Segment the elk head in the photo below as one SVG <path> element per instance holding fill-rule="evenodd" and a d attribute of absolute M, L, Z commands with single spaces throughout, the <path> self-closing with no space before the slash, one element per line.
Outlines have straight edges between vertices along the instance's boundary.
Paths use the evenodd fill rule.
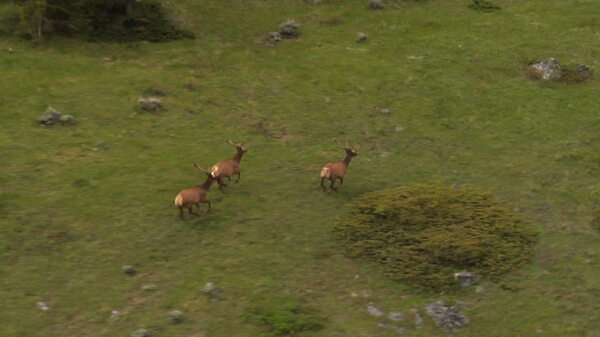
<path fill-rule="evenodd" d="M 352 157 L 353 157 L 357 156 L 357 152 L 360 147 L 358 144 L 352 147 L 350 147 L 347 141 L 345 146 L 344 146 L 336 139 L 334 138 L 335 143 L 342 149 L 345 150 L 347 156 Z"/>

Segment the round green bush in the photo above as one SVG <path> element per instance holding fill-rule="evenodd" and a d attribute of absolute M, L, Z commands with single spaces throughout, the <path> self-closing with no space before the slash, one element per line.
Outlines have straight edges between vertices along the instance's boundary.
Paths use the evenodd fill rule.
<path fill-rule="evenodd" d="M 487 278 L 495 278 L 529 262 L 537 234 L 532 227 L 514 214 L 505 206 L 496 201 L 492 194 L 475 188 L 457 188 L 437 185 L 413 184 L 365 194 L 353 203 L 349 214 L 336 221 L 334 232 L 343 242 L 349 254 L 354 257 L 363 257 L 380 264 L 393 279 L 406 281 L 416 286 L 439 290 L 454 285 L 453 273 L 461 271 L 470 271 Z"/>

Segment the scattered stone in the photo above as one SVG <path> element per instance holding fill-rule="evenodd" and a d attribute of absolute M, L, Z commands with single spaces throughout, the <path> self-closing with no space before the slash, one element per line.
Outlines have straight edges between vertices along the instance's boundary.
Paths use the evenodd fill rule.
<path fill-rule="evenodd" d="M 112 310 L 111 313 L 110 318 L 113 319 L 117 319 L 122 316 L 122 313 L 116 310 Z"/>
<path fill-rule="evenodd" d="M 63 115 L 58 111 L 52 107 L 48 107 L 44 113 L 38 118 L 38 122 L 42 125 L 48 126 L 53 125 L 72 125 L 76 124 L 75 118 L 70 115 Z"/>
<path fill-rule="evenodd" d="M 8 54 L 9 53 L 13 53 L 14 51 L 14 49 L 10 47 L 8 48 L 7 49 Z"/>
<path fill-rule="evenodd" d="M 364 33 L 360 32 L 359 31 L 356 42 L 361 43 L 359 42 L 364 42 L 368 39 L 368 35 Z"/>
<path fill-rule="evenodd" d="M 447 332 L 453 332 L 457 330 L 461 329 L 467 326 L 469 322 L 466 316 L 455 307 L 449 305 L 442 301 L 438 301 L 436 302 L 428 303 L 425 307 L 427 312 L 434 320 L 437 326 L 441 329 Z"/>
<path fill-rule="evenodd" d="M 137 272 L 133 267 L 129 265 L 124 265 L 126 266 L 122 266 L 122 271 L 127 275 L 132 276 L 136 274 Z"/>
<path fill-rule="evenodd" d="M 113 61 L 115 60 L 110 57 L 104 57 L 106 58 L 102 58 L 102 61 L 106 63 L 108 63 L 115 62 Z"/>
<path fill-rule="evenodd" d="M 562 75 L 562 71 L 560 66 L 558 62 L 553 58 L 549 58 L 551 59 L 541 61 L 541 62 L 532 65 L 531 67 L 540 74 L 541 78 L 547 80 L 553 80 L 560 79 Z"/>
<path fill-rule="evenodd" d="M 456 279 L 458 284 L 463 287 L 470 286 L 478 284 L 480 280 L 479 276 L 473 273 L 464 271 L 466 272 L 459 272 L 454 274 L 454 278 Z"/>
<path fill-rule="evenodd" d="M 383 315 L 384 313 L 382 310 L 377 307 L 373 305 L 368 305 L 366 308 L 368 312 L 370 315 L 378 317 Z"/>
<path fill-rule="evenodd" d="M 395 132 L 402 132 L 405 128 L 402 126 L 399 125 L 394 128 Z"/>
<path fill-rule="evenodd" d="M 382 1 L 380 0 L 368 0 L 368 4 L 371 9 L 384 9 L 385 7 Z"/>
<path fill-rule="evenodd" d="M 544 329 L 537 329 L 536 332 L 539 333 L 544 333 Z"/>
<path fill-rule="evenodd" d="M 377 325 L 379 327 L 381 327 L 384 328 L 388 326 L 383 322 L 378 322 Z"/>
<path fill-rule="evenodd" d="M 269 33 L 269 36 L 272 42 L 277 43 L 282 41 L 282 36 L 280 32 L 276 32 L 274 31 Z"/>
<path fill-rule="evenodd" d="M 477 286 L 479 287 L 476 287 L 475 292 L 478 293 L 483 293 L 485 290 L 485 288 L 481 286 Z"/>
<path fill-rule="evenodd" d="M 131 337 L 149 337 L 150 335 L 149 331 L 146 329 L 142 329 L 144 328 L 134 331 L 131 335 Z"/>
<path fill-rule="evenodd" d="M 385 151 L 381 152 L 379 155 L 379 157 L 384 158 L 386 158 L 389 154 L 389 152 Z"/>
<path fill-rule="evenodd" d="M 352 292 L 351 295 L 351 297 L 358 297 L 359 296 L 358 293 L 354 292 Z"/>
<path fill-rule="evenodd" d="M 145 291 L 154 291 L 158 289 L 158 286 L 155 284 L 145 284 L 147 285 L 143 285 L 141 289 Z"/>
<path fill-rule="evenodd" d="M 390 109 L 384 108 L 386 109 L 382 109 L 379 111 L 383 114 L 389 114 L 391 113 Z"/>
<path fill-rule="evenodd" d="M 325 103 L 327 104 L 331 103 L 331 99 L 328 97 L 325 98 Z"/>
<path fill-rule="evenodd" d="M 49 305 L 48 307 L 47 303 L 43 302 L 37 302 L 37 305 L 39 309 L 43 311 L 48 311 L 49 309 Z"/>
<path fill-rule="evenodd" d="M 222 290 L 216 285 L 211 282 L 209 282 L 205 284 L 205 285 L 202 289 L 203 292 L 208 295 L 211 300 L 215 300 L 220 299 L 222 294 Z"/>
<path fill-rule="evenodd" d="M 138 103 L 142 109 L 146 111 L 155 112 L 163 108 L 163 106 L 160 98 L 156 97 L 146 97 L 144 98 L 140 98 L 138 99 Z"/>
<path fill-rule="evenodd" d="M 584 77 L 586 77 L 591 76 L 592 72 L 590 68 L 586 65 L 585 64 L 581 64 L 576 67 L 576 73 L 581 76 Z"/>
<path fill-rule="evenodd" d="M 294 38 L 298 37 L 300 25 L 296 23 L 296 22 L 292 20 L 288 20 L 280 25 L 280 29 L 279 31 L 282 37 L 287 38 Z"/>
<path fill-rule="evenodd" d="M 184 321 L 184 313 L 181 311 L 177 310 L 174 310 L 169 313 L 169 319 L 170 323 L 174 324 L 178 324 Z"/>
<path fill-rule="evenodd" d="M 399 321 L 403 319 L 404 318 L 404 314 L 401 312 L 391 312 L 388 314 L 388 318 L 393 321 Z"/>
<path fill-rule="evenodd" d="M 414 314 L 415 318 L 415 326 L 418 328 L 422 328 L 424 325 L 424 321 L 421 315 L 420 314 L 418 309 L 414 308 L 410 311 Z"/>

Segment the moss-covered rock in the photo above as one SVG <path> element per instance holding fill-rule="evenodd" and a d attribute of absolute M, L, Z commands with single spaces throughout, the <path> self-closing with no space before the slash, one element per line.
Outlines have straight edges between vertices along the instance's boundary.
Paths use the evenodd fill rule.
<path fill-rule="evenodd" d="M 416 286 L 437 289 L 450 288 L 454 283 L 453 274 L 466 269 L 484 277 L 497 277 L 527 263 L 532 253 L 532 247 L 536 239 L 536 231 L 529 225 L 496 200 L 490 193 L 474 188 L 457 188 L 438 185 L 414 184 L 365 194 L 354 202 L 348 215 L 337 220 L 334 232 L 344 243 L 348 253 L 355 257 L 362 257 L 381 264 L 393 279 L 407 281 Z"/>

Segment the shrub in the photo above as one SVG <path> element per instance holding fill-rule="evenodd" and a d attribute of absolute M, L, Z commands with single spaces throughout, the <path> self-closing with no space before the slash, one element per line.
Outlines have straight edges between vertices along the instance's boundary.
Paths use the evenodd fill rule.
<path fill-rule="evenodd" d="M 15 4 L 10 3 L 0 6 L 0 34 L 6 34 L 14 32 L 19 22 L 21 13 L 21 7 Z"/>
<path fill-rule="evenodd" d="M 253 306 L 246 309 L 243 317 L 246 321 L 260 325 L 268 329 L 270 334 L 274 336 L 281 336 L 292 335 L 306 331 L 318 330 L 323 328 L 324 324 L 324 319 L 320 317 L 317 311 L 311 308 L 284 301 L 283 303 L 277 303 L 273 304 L 264 303 Z"/>
<path fill-rule="evenodd" d="M 454 285 L 453 273 L 465 270 L 493 278 L 510 271 L 528 262 L 537 233 L 527 224 L 494 199 L 491 194 L 474 188 L 459 189 L 438 185 L 414 184 L 365 194 L 353 203 L 349 215 L 336 220 L 334 232 L 344 243 L 350 256 L 365 258 L 380 264 L 393 279 L 406 281 L 416 286 L 440 290 Z"/>
<path fill-rule="evenodd" d="M 97 0 L 25 0 L 22 9 L 21 18 L 20 33 L 36 40 L 51 34 L 57 34 L 96 40 L 128 41 L 143 40 L 155 42 L 191 37 L 191 34 L 180 29 L 171 23 L 164 8 L 159 1 L 155 0 L 136 1 L 132 0 L 115 0 L 111 1 Z"/>

